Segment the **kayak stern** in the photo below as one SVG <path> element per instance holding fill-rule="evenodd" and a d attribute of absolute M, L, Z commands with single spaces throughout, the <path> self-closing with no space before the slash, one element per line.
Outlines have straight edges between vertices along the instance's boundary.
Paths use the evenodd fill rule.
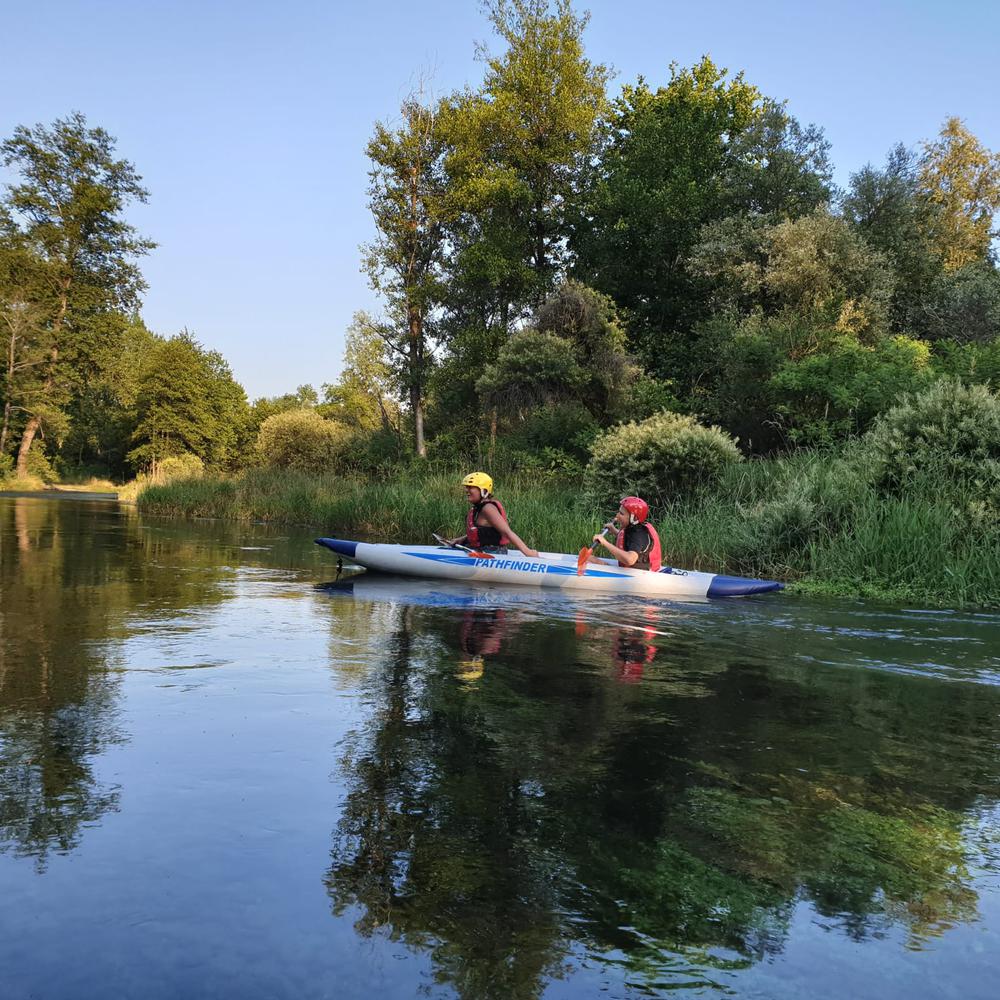
<path fill-rule="evenodd" d="M 722 597 L 745 596 L 783 590 L 785 585 L 781 582 L 720 575 L 715 575 L 708 586 L 707 597 Z"/>

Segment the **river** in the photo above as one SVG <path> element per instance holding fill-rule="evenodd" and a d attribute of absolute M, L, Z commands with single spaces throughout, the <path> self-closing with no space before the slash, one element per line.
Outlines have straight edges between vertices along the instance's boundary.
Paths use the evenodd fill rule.
<path fill-rule="evenodd" d="M 306 530 L 147 518 L 118 504 L 0 498 L 0 995 L 6 1000 L 397 997 L 546 998 L 677 996 L 761 998 L 995 998 L 1000 957 L 1000 614 L 895 608 L 771 595 L 749 600 L 671 603 L 355 576 L 335 581 L 335 563 Z"/>

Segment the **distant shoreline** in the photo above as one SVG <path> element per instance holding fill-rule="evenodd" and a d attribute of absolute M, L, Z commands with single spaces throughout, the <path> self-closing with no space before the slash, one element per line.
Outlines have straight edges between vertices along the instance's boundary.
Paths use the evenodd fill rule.
<path fill-rule="evenodd" d="M 91 492 L 63 489 L 47 489 L 34 491 L 0 491 L 0 498 L 22 498 L 60 500 L 71 500 L 105 502 L 117 502 L 119 498 L 118 493 L 100 492 Z"/>

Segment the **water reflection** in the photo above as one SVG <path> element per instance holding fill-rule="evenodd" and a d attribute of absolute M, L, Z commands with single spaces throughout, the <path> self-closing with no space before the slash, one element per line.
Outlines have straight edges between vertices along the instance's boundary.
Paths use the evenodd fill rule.
<path fill-rule="evenodd" d="M 39 870 L 44 870 L 52 852 L 67 853 L 79 845 L 84 829 L 120 807 L 121 790 L 115 782 L 98 776 L 97 763 L 107 749 L 127 739 L 118 718 L 122 667 L 115 662 L 114 648 L 128 636 L 183 608 L 222 600 L 217 581 L 225 571 L 225 550 L 217 548 L 213 556 L 201 551 L 196 532 L 181 538 L 141 523 L 133 508 L 21 498 L 0 502 L 0 849 L 33 858 Z"/>
<path fill-rule="evenodd" d="M 996 802 L 997 697 L 992 691 L 855 671 L 795 672 L 701 630 L 678 637 L 670 608 L 622 607 L 617 628 L 606 628 L 613 605 L 589 611 L 564 602 L 543 617 L 523 606 L 524 596 L 486 588 L 461 595 L 444 586 L 364 578 L 328 592 L 331 599 L 389 602 L 394 611 L 373 643 L 382 651 L 361 682 L 372 713 L 348 740 L 340 768 L 349 785 L 325 880 L 336 915 L 353 913 L 360 935 L 384 934 L 431 953 L 438 979 L 464 996 L 535 997 L 548 981 L 596 963 L 648 988 L 732 986 L 736 975 L 786 947 L 798 907 L 853 941 L 877 940 L 898 927 L 911 950 L 978 915 L 978 896 L 969 868 L 968 816 L 982 794 Z M 471 698 L 453 669 L 454 657 L 474 654 L 489 662 Z"/>
<path fill-rule="evenodd" d="M 305 997 L 342 995 L 581 996 L 726 990 L 750 996 L 982 996 L 1000 939 L 997 826 L 1000 809 L 1000 700 L 997 616 L 946 616 L 813 601 L 664 603 L 363 576 L 316 588 L 333 570 L 307 534 L 219 524 L 147 521 L 115 508 L 27 500 L 0 503 L 0 850 L 0 957 L 6 996 L 119 996 L 188 996 Z"/>

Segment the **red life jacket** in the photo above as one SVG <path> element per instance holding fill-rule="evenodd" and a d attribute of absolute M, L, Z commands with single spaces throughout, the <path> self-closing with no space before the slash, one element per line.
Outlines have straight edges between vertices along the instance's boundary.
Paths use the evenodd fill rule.
<path fill-rule="evenodd" d="M 478 503 L 471 506 L 467 514 L 466 529 L 466 535 L 469 548 L 480 548 L 484 546 L 494 546 L 503 547 L 509 544 L 509 538 L 491 526 L 478 526 L 476 522 L 483 507 L 488 504 L 495 504 L 506 522 L 506 513 L 500 501 L 491 497 L 482 500 Z"/>
<path fill-rule="evenodd" d="M 658 534 L 652 524 L 645 521 L 644 525 L 648 531 L 652 542 L 651 547 L 644 553 L 637 553 L 639 559 L 632 568 L 649 570 L 658 573 L 662 565 L 661 544 Z M 616 543 L 618 548 L 624 548 L 625 529 L 621 529 L 618 533 Z M 624 566 L 628 565 L 619 560 L 619 565 Z"/>

